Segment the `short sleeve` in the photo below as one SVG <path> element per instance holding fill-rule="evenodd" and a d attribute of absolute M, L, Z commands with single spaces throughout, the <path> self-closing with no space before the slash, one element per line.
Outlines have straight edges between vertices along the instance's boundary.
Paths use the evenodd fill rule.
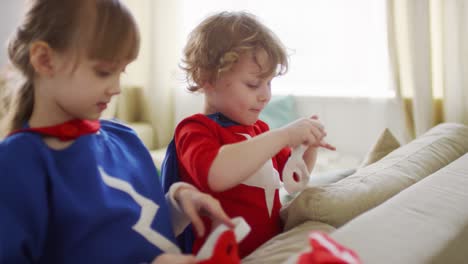
<path fill-rule="evenodd" d="M 180 123 L 176 129 L 175 137 L 177 152 L 177 156 L 179 160 L 179 164 L 183 166 L 189 176 L 197 188 L 204 192 L 211 191 L 208 185 L 208 173 L 212 163 L 221 147 L 221 145 L 216 134 L 216 129 L 207 122 L 194 119 L 186 119 Z"/>

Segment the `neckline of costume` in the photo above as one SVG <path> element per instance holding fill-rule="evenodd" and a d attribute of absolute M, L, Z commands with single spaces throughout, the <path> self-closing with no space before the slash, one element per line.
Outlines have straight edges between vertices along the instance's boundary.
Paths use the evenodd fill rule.
<path fill-rule="evenodd" d="M 24 132 L 36 133 L 45 136 L 58 138 L 59 140 L 64 141 L 74 140 L 81 136 L 95 133 L 100 130 L 101 125 L 99 120 L 91 120 L 73 119 L 60 124 L 44 127 L 36 127 L 30 128 L 27 124 L 22 128 L 12 132 L 8 136 L 19 133 Z"/>

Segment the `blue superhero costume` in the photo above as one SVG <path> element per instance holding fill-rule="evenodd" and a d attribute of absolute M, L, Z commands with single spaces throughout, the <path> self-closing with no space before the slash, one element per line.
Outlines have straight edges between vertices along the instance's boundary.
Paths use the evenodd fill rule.
<path fill-rule="evenodd" d="M 161 166 L 161 179 L 164 192 L 167 193 L 169 189 L 172 184 L 180 181 L 178 166 L 178 161 L 175 142 L 173 138 L 168 146 L 163 162 Z M 184 253 L 192 253 L 193 244 L 195 237 L 192 225 L 188 225 L 185 229 L 181 234 L 177 236 L 177 241 L 179 246 Z M 220 113 L 214 113 L 216 114 L 207 115 L 207 117 L 214 121 L 223 127 L 229 127 L 239 124 L 229 119 Z"/>
<path fill-rule="evenodd" d="M 155 166 L 146 148 L 130 128 L 111 121 L 101 121 L 101 128 L 98 133 L 79 137 L 68 148 L 61 150 L 53 150 L 46 145 L 40 135 L 32 133 L 17 133 L 0 142 L 0 257 L 0 263 L 149 263 L 162 252 L 177 252 L 167 201 L 162 191 Z"/>

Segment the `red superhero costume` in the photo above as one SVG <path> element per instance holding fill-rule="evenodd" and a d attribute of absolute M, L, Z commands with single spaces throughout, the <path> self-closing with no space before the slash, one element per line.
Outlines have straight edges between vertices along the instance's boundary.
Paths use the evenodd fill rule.
<path fill-rule="evenodd" d="M 242 141 L 256 136 L 269 130 L 268 125 L 260 120 L 249 126 L 236 124 L 220 114 L 214 114 L 209 117 L 201 114 L 197 114 L 183 120 L 176 128 L 175 137 L 180 178 L 184 181 L 193 184 L 202 191 L 211 195 L 220 201 L 223 208 L 231 218 L 242 216 L 251 227 L 251 231 L 245 239 L 239 244 L 239 255 L 243 258 L 269 239 L 282 231 L 282 226 L 279 215 L 279 211 L 281 207 L 278 190 L 280 186 L 280 175 L 290 154 L 289 148 L 284 148 L 253 175 L 241 184 L 223 192 L 213 192 L 208 185 L 208 171 L 221 146 Z M 194 252 L 198 252 L 206 237 L 196 238 L 194 245 Z M 205 227 L 210 228 L 209 219 L 204 219 Z M 226 170 L 234 170 L 237 168 L 226 168 Z M 250 159 L 247 155 L 244 159 Z"/>

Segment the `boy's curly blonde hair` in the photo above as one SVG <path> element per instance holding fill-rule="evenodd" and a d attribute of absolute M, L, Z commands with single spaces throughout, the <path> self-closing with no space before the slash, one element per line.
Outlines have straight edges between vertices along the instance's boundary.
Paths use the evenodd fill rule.
<path fill-rule="evenodd" d="M 257 20 L 255 16 L 246 12 L 222 12 L 209 16 L 204 20 L 190 33 L 187 44 L 184 49 L 184 57 L 181 67 L 186 73 L 187 81 L 189 85 L 188 90 L 194 92 L 202 88 L 203 83 L 213 81 L 217 79 L 221 73 L 229 71 L 238 60 L 240 56 L 248 52 L 252 52 L 256 60 L 255 54 L 260 50 L 264 50 L 268 57 L 269 65 L 265 68 L 261 68 L 261 77 L 276 75 L 282 75 L 286 73 L 288 68 L 288 60 L 285 47 L 273 32 Z"/>

